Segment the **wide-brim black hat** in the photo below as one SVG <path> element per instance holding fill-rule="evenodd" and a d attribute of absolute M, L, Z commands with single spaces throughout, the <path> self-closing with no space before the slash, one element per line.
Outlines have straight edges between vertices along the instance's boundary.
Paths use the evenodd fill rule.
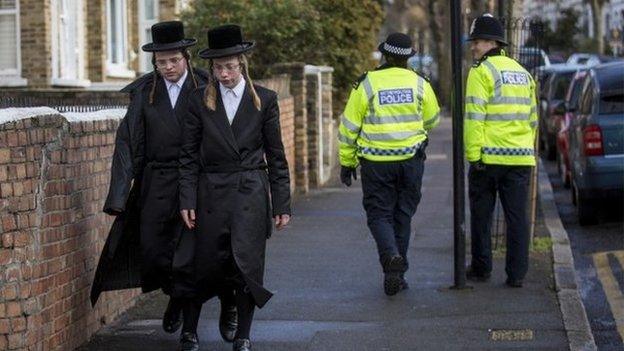
<path fill-rule="evenodd" d="M 416 54 L 416 52 L 413 48 L 411 39 L 408 35 L 401 33 L 393 33 L 387 36 L 387 40 L 378 45 L 378 50 L 382 53 L 386 55 L 404 58 L 408 58 Z"/>
<path fill-rule="evenodd" d="M 151 28 L 151 31 L 153 42 L 142 46 L 142 50 L 146 52 L 151 52 L 168 51 L 187 48 L 196 44 L 197 40 L 193 38 L 185 38 L 183 23 L 179 21 L 168 21 L 154 24 Z"/>
<path fill-rule="evenodd" d="M 207 34 L 208 40 L 208 47 L 199 52 L 199 56 L 204 59 L 211 59 L 238 55 L 250 51 L 256 44 L 252 41 L 243 41 L 241 28 L 237 25 L 223 25 L 209 30 Z"/>
<path fill-rule="evenodd" d="M 468 41 L 471 41 L 479 39 L 492 40 L 496 41 L 502 45 L 507 46 L 508 44 L 504 38 L 504 34 L 503 27 L 499 20 L 495 18 L 490 14 L 484 14 L 473 21 L 470 31 L 470 35 Z"/>

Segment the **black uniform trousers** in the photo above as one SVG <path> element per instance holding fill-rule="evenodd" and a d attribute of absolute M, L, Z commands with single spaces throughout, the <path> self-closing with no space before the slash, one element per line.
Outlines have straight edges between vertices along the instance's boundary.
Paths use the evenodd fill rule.
<path fill-rule="evenodd" d="M 395 162 L 377 162 L 361 159 L 361 173 L 363 192 L 363 205 L 366 212 L 368 226 L 376 242 L 378 251 L 382 264 L 385 257 L 400 254 L 405 260 L 407 271 L 407 254 L 411 233 L 411 218 L 415 213 L 421 197 L 421 187 L 424 168 L 424 152 L 419 151 L 417 155 L 407 160 Z"/>
<path fill-rule="evenodd" d="M 505 271 L 510 279 L 523 279 L 527 272 L 528 268 L 529 229 L 528 212 L 528 189 L 531 166 L 485 165 L 483 170 L 479 170 L 472 164 L 469 170 L 469 194 L 471 217 L 471 240 L 472 268 L 479 273 L 489 273 L 492 269 L 491 232 L 492 216 L 498 191 L 504 212 L 506 223 L 506 238 L 507 246 Z"/>

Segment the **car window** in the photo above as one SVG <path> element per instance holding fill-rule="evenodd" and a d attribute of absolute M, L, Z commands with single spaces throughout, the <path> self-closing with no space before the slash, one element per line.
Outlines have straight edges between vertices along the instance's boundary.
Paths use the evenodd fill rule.
<path fill-rule="evenodd" d="M 624 92 L 620 91 L 618 92 L 612 92 L 602 93 L 600 97 L 599 108 L 599 114 L 619 114 L 624 113 Z"/>
<path fill-rule="evenodd" d="M 563 100 L 569 87 L 571 79 L 572 79 L 574 72 L 569 72 L 571 73 L 566 73 L 558 74 L 554 77 L 555 81 L 553 83 L 553 94 L 550 96 L 554 99 Z"/>

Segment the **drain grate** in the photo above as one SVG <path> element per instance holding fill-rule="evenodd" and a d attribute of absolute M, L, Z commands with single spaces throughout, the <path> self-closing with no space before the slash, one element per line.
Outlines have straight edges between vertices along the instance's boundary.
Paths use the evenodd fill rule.
<path fill-rule="evenodd" d="M 529 329 L 514 330 L 508 329 L 488 329 L 489 335 L 491 341 L 532 341 L 534 338 L 534 334 L 533 330 Z"/>

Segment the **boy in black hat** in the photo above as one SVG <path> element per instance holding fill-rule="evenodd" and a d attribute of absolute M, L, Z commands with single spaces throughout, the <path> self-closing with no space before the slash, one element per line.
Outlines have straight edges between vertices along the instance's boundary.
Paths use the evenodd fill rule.
<path fill-rule="evenodd" d="M 192 261 L 194 254 L 194 232 L 186 230 L 178 211 L 178 159 L 182 142 L 182 115 L 187 108 L 189 93 L 207 80 L 206 72 L 192 69 L 188 47 L 196 45 L 196 39 L 185 38 L 182 21 L 159 22 L 152 27 L 153 42 L 141 47 L 144 51 L 153 53 L 154 72 L 140 78 L 122 90 L 131 94 L 131 102 L 126 115 L 118 128 L 112 166 L 110 187 L 104 208 L 104 212 L 117 217 L 107 241 L 112 241 L 119 235 L 136 235 L 140 237 L 138 251 L 127 253 L 134 256 L 140 252 L 140 285 L 144 293 L 161 288 L 170 298 L 163 320 L 163 329 L 170 333 L 177 331 L 182 323 L 182 310 L 185 316 L 181 342 L 183 350 L 197 350 L 195 312 L 198 311 Z M 95 300 L 100 291 L 132 287 L 137 285 L 130 282 L 114 285 L 114 263 L 123 259 L 113 252 L 114 261 L 108 263 L 104 254 L 100 263 L 93 288 Z M 233 291 L 218 291 L 222 302 L 220 329 L 224 339 L 232 342 L 236 327 L 236 311 L 234 307 Z M 138 225 L 138 233 L 133 233 L 128 229 L 135 221 Z"/>
<path fill-rule="evenodd" d="M 211 29 L 208 33 L 209 48 L 200 51 L 199 56 L 210 61 L 211 75 L 206 87 L 194 91 L 189 99 L 189 107 L 184 122 L 184 140 L 180 161 L 180 209 L 187 226 L 197 230 L 195 264 L 201 292 L 216 287 L 229 287 L 235 290 L 236 307 L 238 312 L 238 326 L 233 347 L 235 351 L 251 351 L 250 332 L 255 306 L 263 307 L 272 295 L 263 285 L 265 248 L 274 221 L 278 230 L 286 226 L 290 218 L 290 189 L 289 172 L 281 137 L 277 93 L 254 84 L 248 73 L 248 61 L 245 54 L 255 46 L 253 42 L 243 41 L 240 26 L 227 25 Z"/>

